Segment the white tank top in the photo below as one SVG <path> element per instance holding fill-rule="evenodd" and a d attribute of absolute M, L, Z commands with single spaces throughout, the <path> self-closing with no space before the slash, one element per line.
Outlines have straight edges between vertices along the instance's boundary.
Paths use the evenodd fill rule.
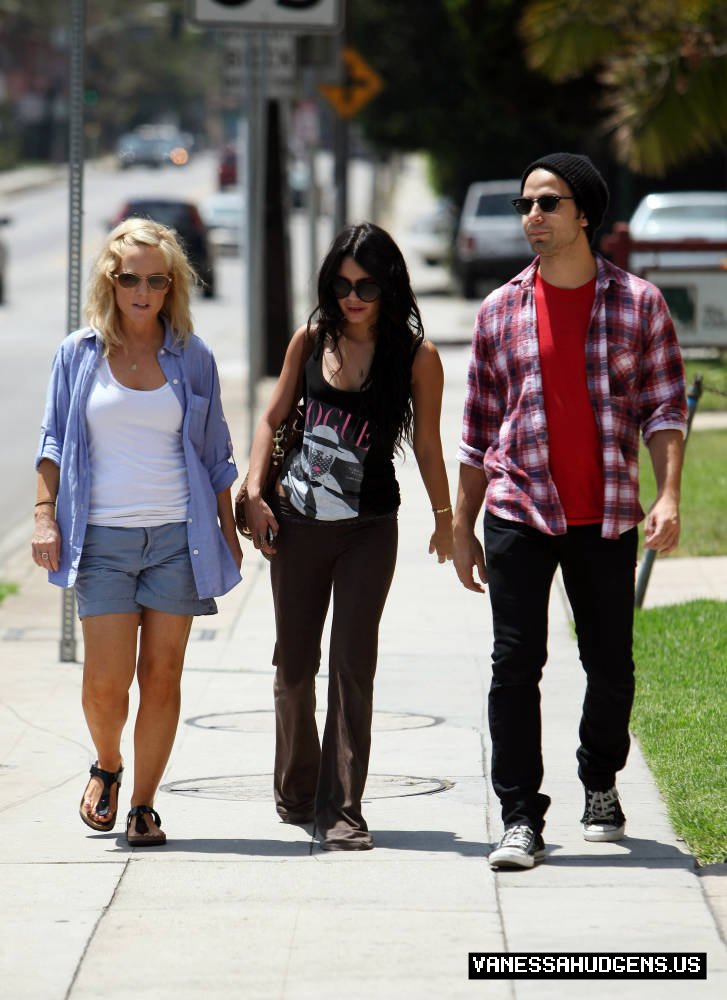
<path fill-rule="evenodd" d="M 181 434 L 183 410 L 168 382 L 156 390 L 140 391 L 123 386 L 114 377 L 106 358 L 99 367 L 87 401 L 86 414 L 91 478 L 89 524 L 125 527 L 148 527 L 187 520 L 189 490 Z"/>

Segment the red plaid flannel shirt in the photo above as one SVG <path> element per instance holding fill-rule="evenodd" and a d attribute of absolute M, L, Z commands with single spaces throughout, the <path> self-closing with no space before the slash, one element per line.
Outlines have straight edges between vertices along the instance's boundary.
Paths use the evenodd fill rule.
<path fill-rule="evenodd" d="M 468 373 L 462 437 L 457 457 L 461 463 L 484 469 L 487 480 L 486 508 L 498 517 L 526 523 L 547 534 L 563 534 L 567 529 L 563 508 L 549 470 L 548 435 L 543 401 L 534 289 L 538 258 L 523 272 L 487 297 L 478 311 Z M 687 412 L 683 364 L 671 317 L 660 291 L 652 284 L 624 271 L 597 255 L 597 275 L 595 297 L 586 343 L 586 380 L 602 443 L 604 478 L 603 538 L 616 538 L 644 518 L 638 495 L 639 430 L 646 441 L 658 430 L 677 429 L 686 434 Z"/>

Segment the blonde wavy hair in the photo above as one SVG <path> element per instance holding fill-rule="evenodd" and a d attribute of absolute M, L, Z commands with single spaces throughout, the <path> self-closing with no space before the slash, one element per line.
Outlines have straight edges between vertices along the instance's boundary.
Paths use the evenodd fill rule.
<path fill-rule="evenodd" d="M 174 231 L 152 220 L 134 217 L 125 219 L 111 231 L 93 267 L 90 278 L 85 309 L 85 315 L 89 325 L 98 331 L 104 344 L 104 354 L 108 355 L 110 349 L 123 345 L 123 340 L 115 294 L 113 275 L 119 271 L 124 253 L 131 247 L 158 248 L 163 254 L 167 272 L 173 278 L 160 312 L 168 321 L 178 340 L 185 346 L 192 332 L 190 301 L 191 290 L 198 279 L 175 235 Z"/>

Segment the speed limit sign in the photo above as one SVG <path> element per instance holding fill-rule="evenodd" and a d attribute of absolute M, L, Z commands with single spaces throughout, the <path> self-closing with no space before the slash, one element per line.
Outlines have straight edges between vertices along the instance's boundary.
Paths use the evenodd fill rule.
<path fill-rule="evenodd" d="M 291 30 L 301 34 L 317 32 L 338 32 L 342 29 L 344 0 L 192 0 L 192 19 L 200 24 L 217 27 L 243 29 L 247 28 L 285 30 Z"/>

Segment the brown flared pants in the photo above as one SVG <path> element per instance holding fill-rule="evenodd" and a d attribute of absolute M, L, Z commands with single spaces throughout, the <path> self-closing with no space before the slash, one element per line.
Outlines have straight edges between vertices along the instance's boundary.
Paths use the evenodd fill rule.
<path fill-rule="evenodd" d="M 286 822 L 315 820 L 319 833 L 331 845 L 344 841 L 370 845 L 371 840 L 361 807 L 370 754 L 373 688 L 377 659 L 378 629 L 396 563 L 398 528 L 395 516 L 364 519 L 356 522 L 306 523 L 277 511 L 280 528 L 271 568 L 276 627 L 274 700 L 276 715 L 276 740 L 274 793 L 277 811 Z M 331 597 L 333 605 L 329 659 L 328 707 L 322 743 L 315 723 L 315 678 L 320 665 L 322 632 Z"/>

